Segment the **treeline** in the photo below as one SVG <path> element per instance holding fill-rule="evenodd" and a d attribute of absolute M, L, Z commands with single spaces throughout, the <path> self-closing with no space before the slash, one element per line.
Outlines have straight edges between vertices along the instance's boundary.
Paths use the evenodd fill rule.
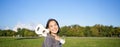
<path fill-rule="evenodd" d="M 93 26 L 86 26 L 84 27 L 76 24 L 76 25 L 65 26 L 61 27 L 61 31 L 59 35 L 61 35 L 62 37 L 62 35 L 66 36 L 70 36 L 83 37 L 120 37 L 120 27 L 114 27 L 111 25 L 109 26 L 97 24 Z"/>
<path fill-rule="evenodd" d="M 59 34 L 61 36 L 77 37 L 120 37 L 120 27 L 114 27 L 111 25 L 109 26 L 97 24 L 93 26 L 81 26 L 76 24 L 76 25 L 65 26 L 61 27 L 61 30 Z M 0 36 L 16 37 L 38 37 L 38 35 L 36 34 L 34 30 L 25 29 L 25 28 L 22 29 L 18 28 L 17 31 L 18 32 L 16 32 L 12 30 L 0 30 Z"/>
<path fill-rule="evenodd" d="M 12 30 L 0 30 L 0 36 L 3 37 L 37 37 L 38 35 L 32 30 L 31 30 L 24 28 L 23 29 L 19 28 L 17 30 L 17 32 L 16 32 Z"/>

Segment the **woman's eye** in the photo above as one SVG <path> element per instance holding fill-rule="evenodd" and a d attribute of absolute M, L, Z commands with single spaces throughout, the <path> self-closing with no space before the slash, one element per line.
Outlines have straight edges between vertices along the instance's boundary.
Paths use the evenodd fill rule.
<path fill-rule="evenodd" d="M 54 26 L 49 26 L 52 27 Z"/>
<path fill-rule="evenodd" d="M 57 24 L 54 24 L 54 26 L 57 26 Z"/>

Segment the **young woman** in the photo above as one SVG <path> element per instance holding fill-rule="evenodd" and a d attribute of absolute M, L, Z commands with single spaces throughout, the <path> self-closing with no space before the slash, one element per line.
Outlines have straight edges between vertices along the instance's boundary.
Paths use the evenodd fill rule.
<path fill-rule="evenodd" d="M 58 35 L 59 31 L 60 33 L 60 28 L 58 22 L 54 19 L 49 19 L 46 25 L 46 29 L 49 29 L 50 32 L 47 34 L 47 36 L 44 41 L 43 46 L 44 47 L 62 47 L 62 43 L 63 45 L 62 41 L 65 41 L 61 39 Z"/>

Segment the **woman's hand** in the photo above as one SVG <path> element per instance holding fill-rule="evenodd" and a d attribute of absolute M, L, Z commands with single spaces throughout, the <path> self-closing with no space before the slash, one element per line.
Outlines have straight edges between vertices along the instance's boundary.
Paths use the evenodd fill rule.
<path fill-rule="evenodd" d="M 54 35 L 55 40 L 60 41 L 60 43 L 64 44 L 65 42 L 65 40 L 60 38 L 57 34 L 52 34 L 53 37 Z"/>
<path fill-rule="evenodd" d="M 60 41 L 60 37 L 56 34 L 52 34 L 53 37 L 54 35 L 55 40 L 56 40 Z"/>

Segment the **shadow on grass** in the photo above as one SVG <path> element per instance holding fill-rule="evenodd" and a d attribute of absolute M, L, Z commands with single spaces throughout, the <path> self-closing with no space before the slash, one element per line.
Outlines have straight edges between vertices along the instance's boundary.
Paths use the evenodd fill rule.
<path fill-rule="evenodd" d="M 20 40 L 27 39 L 37 39 L 41 37 L 19 37 L 17 38 L 16 39 L 16 40 Z"/>

